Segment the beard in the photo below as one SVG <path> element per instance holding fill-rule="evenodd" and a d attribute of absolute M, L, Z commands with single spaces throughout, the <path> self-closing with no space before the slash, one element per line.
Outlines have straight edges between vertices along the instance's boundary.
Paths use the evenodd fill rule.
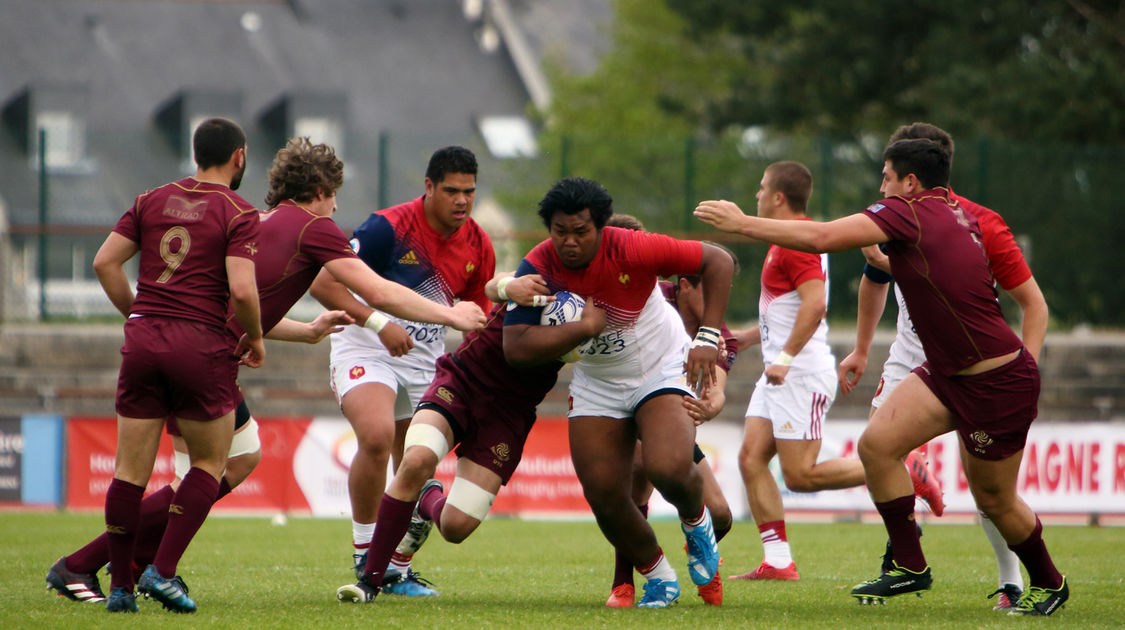
<path fill-rule="evenodd" d="M 232 178 L 231 183 L 229 187 L 232 191 L 238 190 L 246 170 L 246 164 L 245 161 L 242 167 Z"/>

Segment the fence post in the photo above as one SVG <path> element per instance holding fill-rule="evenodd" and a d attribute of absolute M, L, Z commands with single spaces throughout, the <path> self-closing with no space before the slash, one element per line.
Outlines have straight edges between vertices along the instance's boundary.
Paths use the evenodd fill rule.
<path fill-rule="evenodd" d="M 48 217 L 48 181 L 46 153 L 48 148 L 46 142 L 47 136 L 46 129 L 41 127 L 38 131 L 39 200 L 38 268 L 39 284 L 39 321 L 46 321 L 49 317 L 46 292 L 48 271 L 47 233 Z"/>
<path fill-rule="evenodd" d="M 569 135 L 563 134 L 560 138 L 560 156 L 559 160 L 560 168 L 560 179 L 568 177 L 569 171 L 569 158 L 570 144 Z"/>
<path fill-rule="evenodd" d="M 378 171 L 377 192 L 378 208 L 387 208 L 390 206 L 388 190 L 389 138 L 389 133 L 385 130 L 379 132 L 378 147 Z"/>
<path fill-rule="evenodd" d="M 820 220 L 829 220 L 829 211 L 832 194 L 833 156 L 833 144 L 831 139 L 822 136 L 819 140 L 820 148 L 821 174 L 821 183 L 816 187 L 820 190 L 818 204 L 820 216 Z"/>
<path fill-rule="evenodd" d="M 981 136 L 978 140 L 978 193 L 975 201 L 980 204 L 986 206 L 989 204 L 988 193 L 988 189 L 990 165 L 990 144 L 987 136 Z"/>
<path fill-rule="evenodd" d="M 688 135 L 685 142 L 684 189 L 684 201 L 685 205 L 684 220 L 684 231 L 691 231 L 694 224 L 692 211 L 696 202 L 694 189 L 695 169 L 696 140 L 694 136 Z"/>

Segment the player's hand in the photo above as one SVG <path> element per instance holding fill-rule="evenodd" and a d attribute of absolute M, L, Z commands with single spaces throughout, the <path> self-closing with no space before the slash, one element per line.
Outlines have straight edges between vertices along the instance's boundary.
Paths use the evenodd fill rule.
<path fill-rule="evenodd" d="M 555 296 L 549 290 L 541 275 L 537 274 L 530 274 L 511 279 L 507 284 L 505 290 L 509 300 L 521 306 L 533 306 L 540 307 L 555 301 Z M 537 300 L 535 296 L 541 296 Z"/>
<path fill-rule="evenodd" d="M 410 335 L 404 328 L 393 322 L 388 322 L 378 334 L 380 340 L 391 355 L 393 357 L 403 356 L 412 349 L 414 345 L 413 340 Z"/>
<path fill-rule="evenodd" d="M 769 384 L 774 385 L 782 385 L 791 366 L 786 366 L 774 364 L 770 364 L 765 369 L 764 373 Z"/>
<path fill-rule="evenodd" d="M 690 348 L 685 363 L 684 372 L 691 386 L 698 396 L 703 397 L 715 382 L 715 372 L 719 354 L 718 348 L 705 344 L 696 346 Z"/>
<path fill-rule="evenodd" d="M 263 364 L 266 353 L 264 344 L 264 340 L 260 338 L 252 340 L 244 333 L 237 344 L 234 355 L 239 357 L 239 365 L 245 365 L 251 368 L 258 368 Z"/>
<path fill-rule="evenodd" d="M 475 302 L 462 300 L 451 307 L 452 315 L 451 320 L 449 325 L 458 330 L 464 332 L 476 330 L 484 327 L 487 322 L 486 315 Z"/>
<path fill-rule="evenodd" d="M 868 264 L 885 272 L 890 273 L 890 266 L 889 257 L 882 251 L 878 245 L 871 245 L 861 248 L 861 250 Z"/>
<path fill-rule="evenodd" d="M 344 311 L 340 310 L 329 310 L 319 314 L 315 320 L 309 323 L 310 335 L 306 342 L 310 344 L 317 344 L 329 335 L 342 331 L 344 326 L 354 324 L 354 319 Z"/>
<path fill-rule="evenodd" d="M 721 412 L 725 404 L 725 393 L 714 387 L 706 389 L 702 397 L 683 396 L 684 407 L 696 426 L 713 419 Z"/>
<path fill-rule="evenodd" d="M 605 328 L 607 323 L 605 310 L 594 303 L 592 299 L 587 298 L 579 321 L 587 326 L 588 333 L 587 337 L 593 337 L 602 333 Z"/>
<path fill-rule="evenodd" d="M 838 366 L 838 380 L 841 392 L 845 395 L 854 390 L 865 371 L 867 362 L 867 355 L 855 350 L 841 361 Z"/>
<path fill-rule="evenodd" d="M 735 203 L 724 200 L 710 200 L 700 202 L 694 211 L 694 216 L 704 222 L 722 231 L 736 233 L 740 232 L 742 223 L 746 216 Z"/>

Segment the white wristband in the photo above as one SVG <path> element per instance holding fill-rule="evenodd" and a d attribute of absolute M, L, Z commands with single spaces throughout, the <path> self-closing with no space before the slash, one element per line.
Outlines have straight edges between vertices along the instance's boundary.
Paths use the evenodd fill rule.
<path fill-rule="evenodd" d="M 781 351 L 772 363 L 774 365 L 785 366 L 789 366 L 792 364 L 795 357 L 789 354 L 784 351 Z"/>
<path fill-rule="evenodd" d="M 389 319 L 377 312 L 372 312 L 364 324 L 364 327 L 373 330 L 377 333 L 381 332 L 381 331 L 389 321 Z"/>
<path fill-rule="evenodd" d="M 692 348 L 702 346 L 706 346 L 718 348 L 720 344 L 721 331 L 717 329 L 700 326 L 691 345 Z"/>
<path fill-rule="evenodd" d="M 509 300 L 506 290 L 507 285 L 514 279 L 513 275 L 502 279 L 498 281 L 497 288 L 497 293 L 500 300 L 505 301 Z"/>

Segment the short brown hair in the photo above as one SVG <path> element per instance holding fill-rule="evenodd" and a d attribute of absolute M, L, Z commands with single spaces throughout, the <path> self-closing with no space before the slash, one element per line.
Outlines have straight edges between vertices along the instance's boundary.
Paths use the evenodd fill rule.
<path fill-rule="evenodd" d="M 901 140 L 924 139 L 934 142 L 952 158 L 954 151 L 954 143 L 950 134 L 935 125 L 922 122 L 915 122 L 909 125 L 901 125 L 891 136 L 887 146 Z"/>
<path fill-rule="evenodd" d="M 343 163 L 337 157 L 333 148 L 323 143 L 313 145 L 308 137 L 297 137 L 289 140 L 285 147 L 278 151 L 268 174 L 269 188 L 265 200 L 267 207 L 275 207 L 284 200 L 291 199 L 300 202 L 307 202 L 313 200 L 321 192 L 327 196 L 334 195 L 343 184 Z"/>
<path fill-rule="evenodd" d="M 806 166 L 797 161 L 781 161 L 769 165 L 766 170 L 766 177 L 769 189 L 784 194 L 791 209 L 802 213 L 806 212 L 807 206 L 812 193 L 812 174 Z"/>
<path fill-rule="evenodd" d="M 606 226 L 626 229 L 645 232 L 646 231 L 642 222 L 633 215 L 615 213 L 606 221 Z"/>

